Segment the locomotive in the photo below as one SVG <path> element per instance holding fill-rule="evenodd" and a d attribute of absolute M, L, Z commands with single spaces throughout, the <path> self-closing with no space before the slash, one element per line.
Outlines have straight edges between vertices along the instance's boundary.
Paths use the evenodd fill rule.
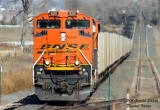
<path fill-rule="evenodd" d="M 97 74 L 96 70 L 97 50 L 97 45 L 98 31 L 100 30 L 100 26 L 97 20 L 77 11 L 50 11 L 47 13 L 43 13 L 33 19 L 34 21 L 34 54 L 33 77 L 33 81 L 35 88 L 35 93 L 40 100 L 48 101 L 52 100 L 53 101 L 79 101 L 83 100 L 94 91 L 95 85 L 95 75 Z"/>
<path fill-rule="evenodd" d="M 124 60 L 124 59 L 128 57 L 132 49 L 133 38 L 121 35 L 115 33 L 105 32 L 100 32 L 100 26 L 97 20 L 78 11 L 50 11 L 47 13 L 43 13 L 33 19 L 34 21 L 34 54 L 33 77 L 33 82 L 35 89 L 35 93 L 40 100 L 49 101 L 81 101 L 86 99 L 95 89 L 105 76 Z M 135 31 L 135 25 L 134 28 Z"/>

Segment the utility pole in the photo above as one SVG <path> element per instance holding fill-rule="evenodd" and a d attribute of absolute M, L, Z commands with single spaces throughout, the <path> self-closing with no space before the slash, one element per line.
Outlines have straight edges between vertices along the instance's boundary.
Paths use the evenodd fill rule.
<path fill-rule="evenodd" d="M 141 65 L 142 51 L 142 39 L 141 41 L 142 37 L 142 24 L 143 26 L 142 19 L 142 0 L 140 0 L 140 27 L 139 40 L 139 54 L 140 52 L 139 57 L 139 63 L 138 74 L 140 74 L 141 76 Z M 138 85 L 140 85 L 141 79 L 140 78 L 138 79 L 139 81 Z M 141 87 L 139 87 L 137 93 L 137 95 L 140 89 L 139 88 Z M 138 76 L 139 76 L 140 75 L 138 75 Z"/>
<path fill-rule="evenodd" d="M 140 28 L 142 28 L 142 0 L 140 0 Z"/>
<path fill-rule="evenodd" d="M 110 110 L 110 71 L 109 73 L 109 82 L 108 95 L 108 110 Z"/>

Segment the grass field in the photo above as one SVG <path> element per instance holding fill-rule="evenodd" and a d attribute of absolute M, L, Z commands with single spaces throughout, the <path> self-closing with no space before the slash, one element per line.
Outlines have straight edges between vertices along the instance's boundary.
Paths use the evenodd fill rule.
<path fill-rule="evenodd" d="M 0 28 L 0 34 L 1 32 L 0 37 L 0 42 L 11 41 L 20 41 L 22 32 L 22 28 Z M 33 33 L 32 35 L 33 29 L 31 28 L 29 28 L 26 33 L 25 41 L 32 41 L 33 39 Z"/>
<path fill-rule="evenodd" d="M 21 90 L 29 89 L 33 87 L 32 78 L 32 69 L 30 68 L 22 68 L 18 70 L 10 70 L 10 72 L 5 72 L 2 74 L 1 89 L 1 95 L 5 95 L 13 93 L 18 91 Z"/>
<path fill-rule="evenodd" d="M 0 45 L 0 50 L 7 51 L 9 52 L 1 52 L 0 57 L 0 58 L 2 58 L 9 53 L 10 50 L 12 50 L 16 49 L 16 58 L 9 58 L 4 62 L 1 61 L 1 59 L 0 60 L 0 66 L 2 66 L 1 81 L 1 94 L 3 95 L 10 94 L 17 91 L 22 90 L 29 89 L 33 87 L 32 85 L 33 81 L 32 69 L 33 61 L 33 53 L 27 53 L 21 54 L 21 52 L 20 47 L 16 46 L 10 46 L 3 44 L 4 45 Z M 13 41 L 20 41 L 22 32 L 22 28 L 0 28 L 0 42 Z M 33 28 L 29 28 L 26 33 L 25 41 L 32 41 L 33 39 L 33 34 L 32 36 Z"/>
<path fill-rule="evenodd" d="M 26 54 L 16 53 L 19 54 L 15 57 L 17 58 L 10 58 L 6 61 L 2 63 L 1 61 L 2 68 L 3 72 L 2 70 L 1 79 L 1 94 L 4 95 L 9 94 L 22 90 L 29 89 L 33 87 L 33 80 L 32 82 L 33 77 L 32 73 L 33 71 L 32 72 L 33 59 L 32 61 L 33 57 L 33 54 L 31 53 L 24 53 Z"/>

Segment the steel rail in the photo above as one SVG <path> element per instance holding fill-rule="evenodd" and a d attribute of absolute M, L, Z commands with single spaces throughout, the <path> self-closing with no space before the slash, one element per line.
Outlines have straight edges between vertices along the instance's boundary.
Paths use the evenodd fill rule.
<path fill-rule="evenodd" d="M 145 37 L 146 49 L 145 47 L 146 56 L 149 62 L 151 69 L 152 72 L 155 78 L 157 87 L 158 89 L 159 95 L 160 93 L 160 81 L 157 75 L 158 74 L 155 70 L 155 66 L 154 68 L 152 61 L 149 56 L 148 45 L 148 41 L 147 37 L 148 39 L 147 34 L 147 28 L 146 26 L 145 33 Z"/>
<path fill-rule="evenodd" d="M 140 89 L 141 75 L 141 63 L 142 49 L 142 43 L 141 38 L 142 28 L 140 29 L 139 42 L 139 50 L 140 54 L 139 52 L 139 58 L 138 71 L 137 77 L 136 88 L 136 94 L 138 97 Z"/>

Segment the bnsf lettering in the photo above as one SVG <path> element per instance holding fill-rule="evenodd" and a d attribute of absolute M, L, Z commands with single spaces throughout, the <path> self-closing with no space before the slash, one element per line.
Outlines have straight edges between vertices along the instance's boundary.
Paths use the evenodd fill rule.
<path fill-rule="evenodd" d="M 50 48 L 51 44 L 43 44 L 40 49 L 43 49 Z"/>
<path fill-rule="evenodd" d="M 40 49 L 47 49 L 45 48 L 52 49 L 57 49 L 55 48 L 59 47 L 59 49 L 78 49 L 76 48 L 83 49 L 88 49 L 89 48 L 89 44 L 83 44 L 79 46 L 78 44 L 71 44 L 67 46 L 66 44 L 61 45 L 59 44 L 53 44 L 55 45 L 47 44 L 43 44 Z"/>
<path fill-rule="evenodd" d="M 64 43 L 61 47 L 60 44 L 56 44 L 51 48 L 54 49 L 55 49 L 58 45 L 59 49 L 65 49 L 63 48 L 67 45 L 65 44 Z"/>
<path fill-rule="evenodd" d="M 80 47 L 80 49 L 88 49 L 89 44 L 82 44 Z"/>
<path fill-rule="evenodd" d="M 68 45 L 68 48 L 65 49 L 77 49 L 78 45 L 76 44 L 72 44 Z"/>

